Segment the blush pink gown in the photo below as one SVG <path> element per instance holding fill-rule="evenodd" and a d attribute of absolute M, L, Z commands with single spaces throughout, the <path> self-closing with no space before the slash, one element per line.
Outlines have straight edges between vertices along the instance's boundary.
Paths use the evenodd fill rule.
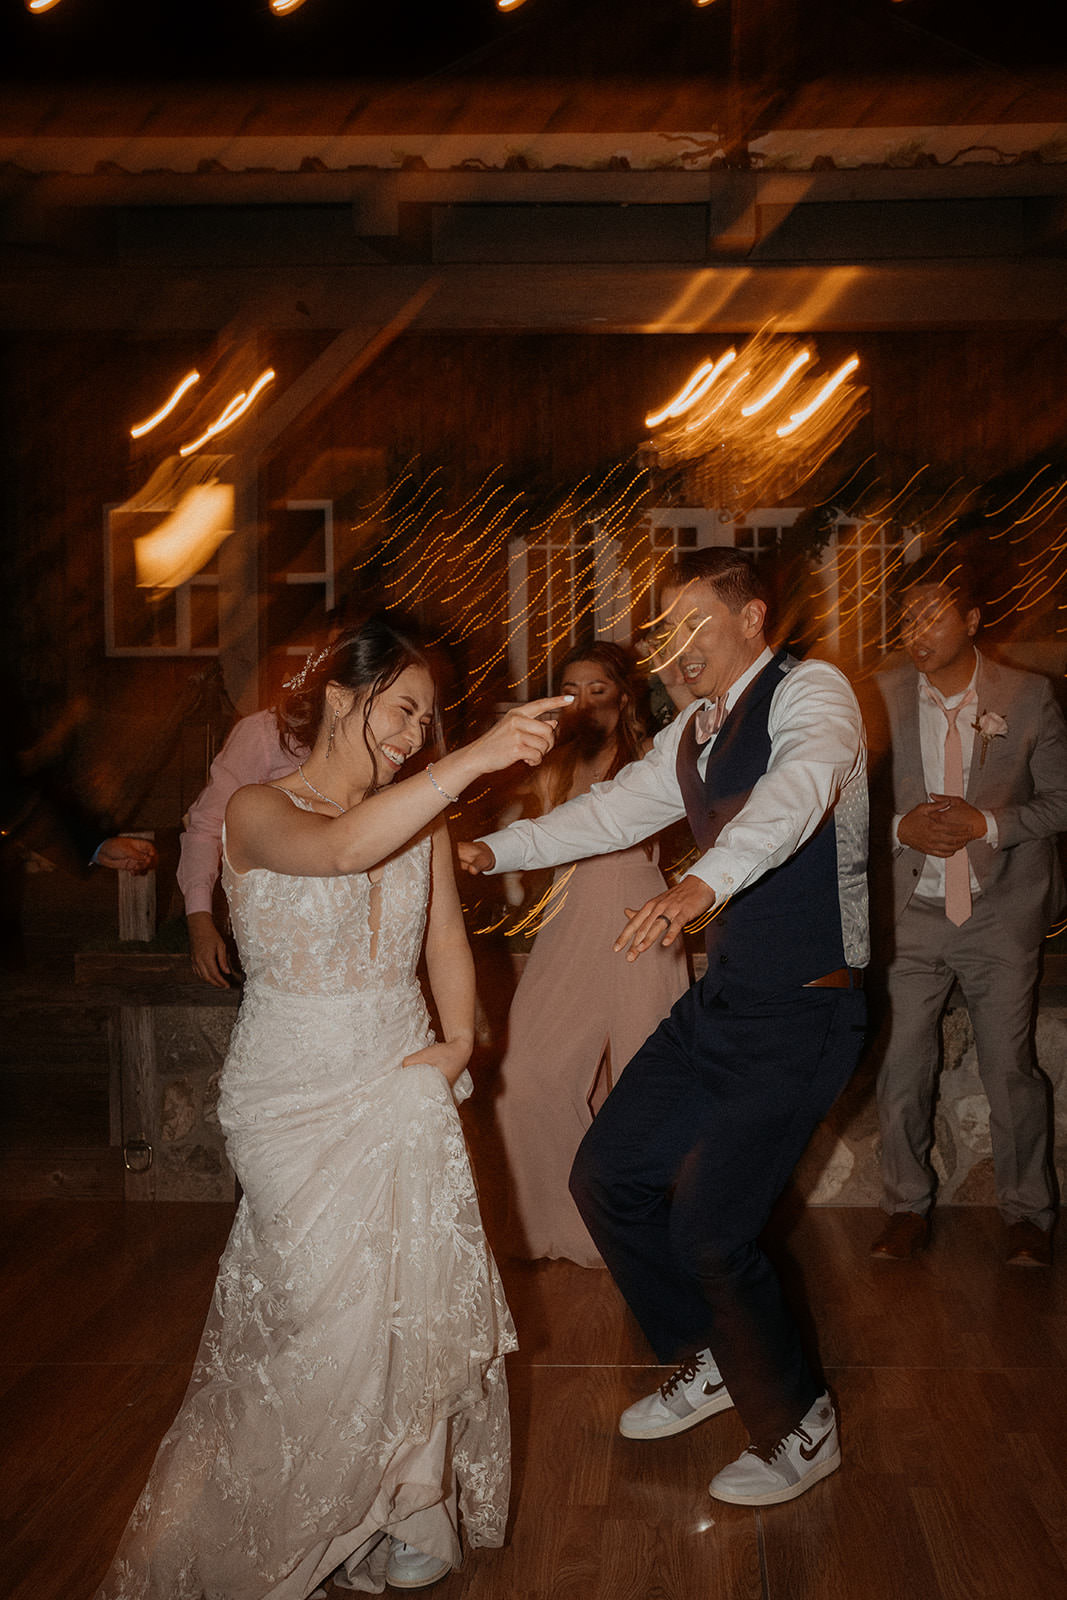
<path fill-rule="evenodd" d="M 603 1265 L 570 1195 L 567 1181 L 577 1147 L 609 1088 L 688 985 L 687 963 L 680 941 L 668 949 L 653 946 L 631 965 L 611 947 L 627 920 L 625 908 L 637 909 L 666 887 L 655 858 L 644 844 L 577 863 L 567 882 L 561 910 L 538 933 L 517 988 L 509 1015 L 507 1051 L 500 1072 L 496 1119 L 508 1166 L 511 1206 L 509 1242 L 515 1254 L 528 1258 L 565 1258 L 588 1267 Z"/>

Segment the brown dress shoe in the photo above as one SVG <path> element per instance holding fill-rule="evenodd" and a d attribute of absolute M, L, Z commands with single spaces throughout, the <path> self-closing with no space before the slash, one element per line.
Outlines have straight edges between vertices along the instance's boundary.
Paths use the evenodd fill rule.
<path fill-rule="evenodd" d="M 930 1224 L 928 1218 L 912 1211 L 892 1213 L 885 1228 L 871 1246 L 870 1253 L 873 1258 L 885 1260 L 909 1260 L 929 1242 Z"/>
<path fill-rule="evenodd" d="M 1031 1221 L 1021 1220 L 1007 1226 L 1007 1247 L 1006 1260 L 1008 1265 L 1045 1267 L 1051 1265 L 1051 1241 L 1050 1234 Z"/>

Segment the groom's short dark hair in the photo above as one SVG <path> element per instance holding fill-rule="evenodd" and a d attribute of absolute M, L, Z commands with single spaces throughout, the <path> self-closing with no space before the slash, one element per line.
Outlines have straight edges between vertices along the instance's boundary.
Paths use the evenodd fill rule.
<path fill-rule="evenodd" d="M 725 545 L 684 552 L 667 571 L 661 583 L 661 588 L 680 588 L 694 582 L 713 584 L 720 599 L 730 611 L 737 613 L 750 601 L 755 599 L 769 605 L 769 593 L 753 558 L 746 552 Z"/>

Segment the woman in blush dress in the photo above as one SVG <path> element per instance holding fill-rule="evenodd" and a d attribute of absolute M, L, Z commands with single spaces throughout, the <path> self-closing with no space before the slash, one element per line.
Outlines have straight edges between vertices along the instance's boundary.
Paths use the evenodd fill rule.
<path fill-rule="evenodd" d="M 509 1485 L 509 1435 L 503 1355 L 515 1346 L 511 1320 L 484 1237 L 455 1101 L 468 1093 L 475 987 L 442 813 L 470 783 L 519 759 L 536 766 L 553 743 L 553 727 L 538 717 L 563 705 L 559 697 L 511 712 L 482 737 L 406 778 L 401 773 L 436 725 L 435 687 L 428 660 L 408 624 L 382 614 L 341 635 L 309 668 L 283 709 L 294 736 L 311 750 L 304 764 L 272 784 L 241 787 L 228 803 L 223 841 L 223 879 L 247 981 L 223 1075 L 219 1113 L 242 1194 L 185 1402 L 161 1448 L 98 1600 L 306 1600 L 330 1575 L 344 1589 L 425 1588 L 460 1562 L 459 1522 L 469 1548 L 502 1543 Z M 441 1029 L 435 1040 L 415 969 L 422 949 Z"/>
<path fill-rule="evenodd" d="M 519 982 L 509 1014 L 508 1042 L 495 1109 L 510 1180 L 512 1249 L 524 1258 L 563 1257 L 587 1267 L 603 1265 L 567 1189 L 569 1172 L 578 1145 L 611 1084 L 689 984 L 682 943 L 649 951 L 639 970 L 612 955 L 612 943 L 629 916 L 626 908 L 642 905 L 665 888 L 655 844 L 644 844 L 559 869 L 542 924 Z M 561 716 L 557 746 L 530 781 L 531 814 L 538 815 L 608 779 L 643 754 L 649 745 L 636 714 L 637 688 L 629 655 L 620 646 L 606 642 L 573 649 L 560 665 L 559 690 L 574 699 Z"/>

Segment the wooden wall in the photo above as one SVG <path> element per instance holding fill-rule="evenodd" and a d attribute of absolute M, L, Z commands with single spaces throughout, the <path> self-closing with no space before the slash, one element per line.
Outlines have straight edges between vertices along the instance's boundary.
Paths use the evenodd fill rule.
<path fill-rule="evenodd" d="M 40 728 L 70 715 L 81 760 L 105 770 L 104 792 L 118 769 L 141 758 L 161 720 L 203 664 L 186 660 L 106 660 L 104 652 L 101 512 L 143 483 L 152 461 L 133 467 L 125 429 L 153 406 L 190 362 L 212 356 L 209 337 L 133 341 L 120 335 L 49 337 L 25 334 L 4 343 L 0 367 L 4 431 L 2 646 L 7 675 L 18 679 Z M 400 338 L 310 426 L 290 430 L 267 470 L 261 499 L 264 515 L 298 483 L 306 494 L 323 452 L 351 450 L 380 456 L 385 477 L 417 454 L 426 470 L 442 465 L 451 492 L 461 495 L 496 467 L 533 498 L 566 488 L 631 453 L 643 437 L 642 416 L 671 393 L 705 355 L 724 349 L 728 334 L 708 335 L 411 335 Z M 817 348 L 826 368 L 858 348 L 870 390 L 871 412 L 833 464 L 835 479 L 872 452 L 890 492 L 926 462 L 940 478 L 986 479 L 1058 449 L 1067 434 L 1066 342 L 1060 332 L 995 332 L 819 335 Z M 279 393 L 321 349 L 321 335 L 263 338 L 262 353 L 279 372 Z M 192 776 L 176 767 L 162 778 L 142 820 L 154 825 L 191 799 Z"/>

